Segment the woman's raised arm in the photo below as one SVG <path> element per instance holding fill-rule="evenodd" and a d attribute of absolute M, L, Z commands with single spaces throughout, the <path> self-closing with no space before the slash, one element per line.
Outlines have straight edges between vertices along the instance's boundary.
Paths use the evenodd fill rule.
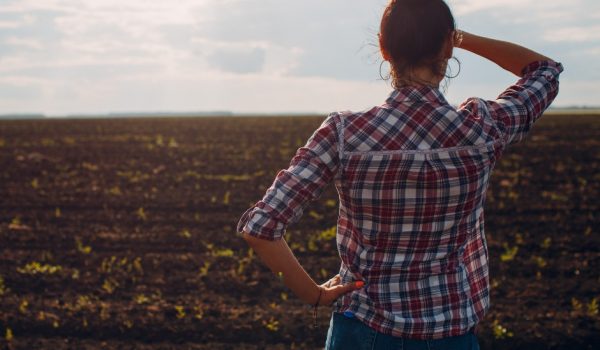
<path fill-rule="evenodd" d="M 507 70 L 520 77 L 525 67 L 533 62 L 540 61 L 553 61 L 550 58 L 522 46 L 508 42 L 493 39 L 475 35 L 464 31 L 458 31 L 456 37 L 459 38 L 462 36 L 462 40 L 455 40 L 455 47 L 466 50 L 490 60 Z"/>

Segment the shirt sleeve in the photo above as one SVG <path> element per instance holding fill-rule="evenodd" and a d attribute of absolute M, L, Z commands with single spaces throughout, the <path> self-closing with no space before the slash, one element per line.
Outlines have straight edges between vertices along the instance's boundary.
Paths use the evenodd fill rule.
<path fill-rule="evenodd" d="M 532 63 L 525 67 L 519 80 L 500 94 L 496 100 L 486 101 L 478 99 L 470 99 L 460 107 L 469 108 L 469 104 L 480 112 L 485 111 L 494 122 L 504 139 L 505 144 L 511 144 L 522 140 L 528 133 L 535 122 L 550 105 L 558 94 L 559 86 L 558 78 L 563 69 L 562 64 L 552 61 L 539 61 Z M 475 102 L 474 106 L 471 102 Z"/>
<path fill-rule="evenodd" d="M 298 149 L 288 168 L 279 172 L 270 188 L 266 192 L 265 196 L 253 207 L 247 210 L 238 222 L 237 231 L 241 233 L 243 231 L 254 237 L 274 241 L 282 238 L 287 226 L 299 220 L 309 202 L 319 198 L 327 184 L 332 180 L 336 173 L 339 165 L 338 144 L 338 136 L 336 122 L 339 116 L 335 113 L 329 116 L 308 140 L 305 146 Z"/>

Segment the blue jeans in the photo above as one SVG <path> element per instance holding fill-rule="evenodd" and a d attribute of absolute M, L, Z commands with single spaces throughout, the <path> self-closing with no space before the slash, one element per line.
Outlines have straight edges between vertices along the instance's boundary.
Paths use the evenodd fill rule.
<path fill-rule="evenodd" d="M 345 317 L 343 314 L 334 312 L 332 316 L 325 349 L 330 350 L 380 350 L 384 349 L 397 350 L 479 350 L 479 346 L 477 338 L 473 332 L 469 332 L 463 335 L 434 340 L 416 340 L 391 336 L 376 331 L 357 319 Z"/>

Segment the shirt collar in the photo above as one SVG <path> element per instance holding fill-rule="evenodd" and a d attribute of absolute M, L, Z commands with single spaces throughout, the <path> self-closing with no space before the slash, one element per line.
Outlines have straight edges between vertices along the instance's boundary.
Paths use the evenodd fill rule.
<path fill-rule="evenodd" d="M 406 86 L 393 91 L 392 92 L 386 101 L 389 106 L 396 106 L 405 102 L 416 102 L 420 101 L 443 105 L 447 105 L 448 103 L 443 94 L 436 88 L 428 86 L 415 87 L 413 86 Z"/>

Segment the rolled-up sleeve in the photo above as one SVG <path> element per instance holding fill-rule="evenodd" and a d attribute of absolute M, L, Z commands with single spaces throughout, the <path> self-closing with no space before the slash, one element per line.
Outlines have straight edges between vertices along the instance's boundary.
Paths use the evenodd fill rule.
<path fill-rule="evenodd" d="M 511 144 L 522 140 L 528 133 L 533 125 L 554 100 L 558 93 L 559 87 L 559 76 L 563 69 L 562 64 L 552 61 L 540 61 L 532 63 L 525 67 L 519 80 L 500 94 L 496 100 L 486 100 L 479 98 L 471 98 L 464 102 L 459 108 L 490 121 L 498 129 L 505 144 Z"/>
<path fill-rule="evenodd" d="M 559 86 L 559 76 L 563 69 L 562 64 L 552 61 L 539 61 L 530 64 L 524 68 L 521 79 L 507 89 L 495 100 L 487 101 L 488 110 L 503 135 L 506 144 L 514 143 L 523 139 L 536 121 L 550 105 L 558 94 Z"/>
<path fill-rule="evenodd" d="M 337 128 L 339 115 L 332 113 L 327 118 L 308 140 L 305 146 L 298 149 L 288 168 L 280 171 L 262 199 L 243 214 L 237 225 L 237 231 L 246 233 L 255 237 L 268 240 L 277 240 L 282 238 L 287 226 L 299 220 L 309 202 L 319 198 L 326 185 L 331 182 L 337 172 L 339 164 L 338 147 L 338 135 Z"/>

